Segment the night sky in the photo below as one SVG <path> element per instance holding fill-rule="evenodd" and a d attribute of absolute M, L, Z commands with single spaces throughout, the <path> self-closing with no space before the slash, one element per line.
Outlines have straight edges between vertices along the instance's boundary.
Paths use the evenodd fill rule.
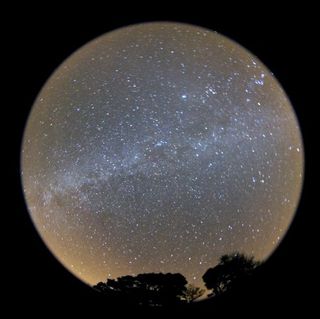
<path fill-rule="evenodd" d="M 181 272 L 192 284 L 201 285 L 203 272 L 216 264 L 222 254 L 241 251 L 261 261 L 270 255 L 285 233 L 294 215 L 300 193 L 303 174 L 303 148 L 298 124 L 291 105 L 279 84 L 270 72 L 259 60 L 237 44 L 214 32 L 188 25 L 168 23 L 150 23 L 119 29 L 96 39 L 78 50 L 55 71 L 38 96 L 28 119 L 22 147 L 22 178 L 25 195 L 32 219 L 47 246 L 69 270 L 85 282 L 92 284 L 122 275 L 149 272 Z"/>

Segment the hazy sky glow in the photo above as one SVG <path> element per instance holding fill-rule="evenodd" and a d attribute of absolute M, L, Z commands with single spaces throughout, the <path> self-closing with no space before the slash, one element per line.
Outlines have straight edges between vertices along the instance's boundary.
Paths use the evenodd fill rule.
<path fill-rule="evenodd" d="M 50 78 L 35 101 L 26 127 L 22 151 L 22 176 L 25 195 L 32 219 L 46 244 L 59 260 L 72 272 L 87 283 L 93 284 L 99 281 L 124 275 L 148 272 L 180 272 L 191 282 L 200 285 L 203 273 L 210 267 L 215 265 L 222 254 L 238 251 L 263 259 L 269 256 L 287 230 L 295 211 L 301 188 L 303 169 L 303 150 L 299 128 L 290 103 L 273 75 L 253 56 L 237 44 L 216 33 L 190 25 L 167 23 L 148 23 L 120 29 L 98 38 L 80 49 L 63 63 Z"/>

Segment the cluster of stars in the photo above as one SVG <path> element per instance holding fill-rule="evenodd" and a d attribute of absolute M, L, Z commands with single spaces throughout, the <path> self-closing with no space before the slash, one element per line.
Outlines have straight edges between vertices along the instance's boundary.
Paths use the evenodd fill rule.
<path fill-rule="evenodd" d="M 22 170 L 24 190 L 31 215 L 41 235 L 51 250 L 71 271 L 90 284 L 123 275 L 147 272 L 180 272 L 196 284 L 201 285 L 201 277 L 208 268 L 214 266 L 222 254 L 238 251 L 263 259 L 271 253 L 285 232 L 293 216 L 301 188 L 303 157 L 299 128 L 290 103 L 272 74 L 254 57 L 238 45 L 215 33 L 187 25 L 167 23 L 152 23 L 125 28 L 100 37 L 78 51 L 63 63 L 45 85 L 33 107 L 26 129 L 22 152 Z"/>

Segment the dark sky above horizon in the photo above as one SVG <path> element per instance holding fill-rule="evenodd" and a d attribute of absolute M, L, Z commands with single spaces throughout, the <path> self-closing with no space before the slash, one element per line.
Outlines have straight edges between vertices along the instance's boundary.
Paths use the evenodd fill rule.
<path fill-rule="evenodd" d="M 26 127 L 22 149 L 22 178 L 26 200 L 34 223 L 48 247 L 67 269 L 89 284 L 123 275 L 150 272 L 181 272 L 192 283 L 200 285 L 203 272 L 216 264 L 222 254 L 239 251 L 263 260 L 269 256 L 285 233 L 293 217 L 300 193 L 303 171 L 303 146 L 297 121 L 291 105 L 276 79 L 257 58 L 234 42 L 214 32 L 188 25 L 168 23 L 149 23 L 119 29 L 96 39 L 78 50 L 58 68 L 44 86 L 34 104 Z"/>

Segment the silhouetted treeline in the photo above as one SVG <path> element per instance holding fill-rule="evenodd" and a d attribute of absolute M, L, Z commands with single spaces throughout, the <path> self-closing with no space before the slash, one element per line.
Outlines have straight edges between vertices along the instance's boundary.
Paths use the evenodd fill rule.
<path fill-rule="evenodd" d="M 147 273 L 134 276 L 123 276 L 116 279 L 109 279 L 105 282 L 100 282 L 92 288 L 102 293 L 110 301 L 120 303 L 146 307 L 170 307 L 183 305 L 192 303 L 204 294 L 204 290 L 189 284 L 184 276 L 178 273 L 173 274 L 169 273 L 165 274 L 161 273 Z M 217 297 L 231 290 L 251 275 L 260 263 L 255 261 L 252 256 L 251 258 L 239 253 L 233 253 L 235 254 L 225 255 L 220 258 L 220 262 L 214 267 L 208 269 L 202 277 L 205 285 L 209 291 L 208 297 Z"/>

